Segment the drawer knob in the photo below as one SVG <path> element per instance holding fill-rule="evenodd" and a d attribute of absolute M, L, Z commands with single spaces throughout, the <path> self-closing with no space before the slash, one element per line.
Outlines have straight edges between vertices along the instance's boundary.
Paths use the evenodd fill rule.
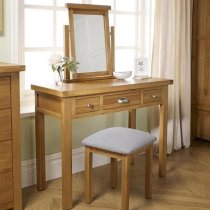
<path fill-rule="evenodd" d="M 156 95 L 152 95 L 152 98 L 155 99 L 156 97 Z"/>
<path fill-rule="evenodd" d="M 87 105 L 88 108 L 93 109 L 94 107 L 94 105 L 89 103 Z"/>
<path fill-rule="evenodd" d="M 129 101 L 130 100 L 126 97 L 123 97 L 118 99 L 118 103 L 121 104 L 128 103 Z"/>

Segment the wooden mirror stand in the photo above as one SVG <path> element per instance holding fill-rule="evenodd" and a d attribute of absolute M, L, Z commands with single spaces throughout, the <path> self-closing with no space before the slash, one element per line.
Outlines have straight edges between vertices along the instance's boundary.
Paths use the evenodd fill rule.
<path fill-rule="evenodd" d="M 84 4 L 65 4 L 68 10 L 69 20 L 69 25 L 64 25 L 64 55 L 67 57 L 72 57 L 80 63 L 81 61 L 76 57 L 77 52 L 75 40 L 76 40 L 75 33 L 75 24 L 74 20 L 76 16 L 74 15 L 80 15 L 89 16 L 99 17 L 103 17 L 103 25 L 101 25 L 102 29 L 105 33 L 100 36 L 104 36 L 100 40 L 104 40 L 104 43 L 98 43 L 104 45 L 104 68 L 100 69 L 92 69 L 86 71 L 88 72 L 78 70 L 77 72 L 70 75 L 70 71 L 65 71 L 64 80 L 67 83 L 71 82 L 75 82 L 87 80 L 96 80 L 100 79 L 113 78 L 113 73 L 115 64 L 114 62 L 115 58 L 114 47 L 115 46 L 114 39 L 115 41 L 114 34 L 114 27 L 111 27 L 111 30 L 109 30 L 109 26 L 108 11 L 112 8 L 109 6 L 96 5 Z M 81 42 L 83 41 L 85 40 L 81 40 Z M 88 30 L 91 31 L 91 29 Z M 84 68 L 84 63 L 83 66 Z"/>

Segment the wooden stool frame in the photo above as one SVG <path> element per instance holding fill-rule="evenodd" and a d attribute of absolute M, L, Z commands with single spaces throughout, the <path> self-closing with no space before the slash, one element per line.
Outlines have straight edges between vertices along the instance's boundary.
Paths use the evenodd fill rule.
<path fill-rule="evenodd" d="M 94 153 L 111 157 L 111 170 L 110 183 L 112 188 L 116 188 L 117 184 L 117 159 L 120 159 L 122 162 L 121 195 L 121 210 L 128 210 L 129 208 L 129 173 L 130 159 L 133 155 L 138 154 L 143 151 L 147 152 L 146 153 L 145 174 L 145 197 L 148 198 L 152 198 L 152 160 L 153 148 L 152 144 L 150 144 L 145 147 L 140 149 L 134 153 L 130 154 L 122 154 L 96 148 L 93 147 L 85 146 L 85 199 L 86 203 L 91 203 L 92 201 L 92 159 L 93 153 Z"/>

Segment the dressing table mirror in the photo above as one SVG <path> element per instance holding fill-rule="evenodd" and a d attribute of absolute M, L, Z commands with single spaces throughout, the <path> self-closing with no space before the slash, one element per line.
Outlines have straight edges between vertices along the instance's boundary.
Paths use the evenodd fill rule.
<path fill-rule="evenodd" d="M 71 75 L 69 71 L 65 71 L 64 82 L 73 82 L 98 79 L 113 78 L 112 74 L 114 67 L 114 29 L 112 26 L 110 32 L 109 28 L 109 24 L 108 11 L 112 8 L 109 6 L 96 5 L 84 4 L 73 4 L 69 3 L 65 5 L 68 10 L 69 21 L 69 25 L 64 26 L 64 55 L 71 58 L 79 62 L 78 68 L 76 72 Z"/>

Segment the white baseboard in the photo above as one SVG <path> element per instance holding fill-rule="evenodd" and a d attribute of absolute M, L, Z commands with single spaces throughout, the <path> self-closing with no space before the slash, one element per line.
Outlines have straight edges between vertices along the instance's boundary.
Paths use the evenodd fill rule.
<path fill-rule="evenodd" d="M 46 179 L 47 181 L 61 177 L 61 153 L 57 153 L 50 155 L 46 156 Z M 22 177 L 22 187 L 25 187 L 30 186 L 36 184 L 36 159 L 34 159 L 30 160 L 22 161 L 21 165 Z M 74 149 L 72 152 L 72 172 L 75 173 L 82 171 L 84 171 L 84 147 L 80 147 L 82 148 Z M 110 159 L 106 157 L 97 155 L 93 155 L 93 167 L 96 167 L 110 163 Z"/>

